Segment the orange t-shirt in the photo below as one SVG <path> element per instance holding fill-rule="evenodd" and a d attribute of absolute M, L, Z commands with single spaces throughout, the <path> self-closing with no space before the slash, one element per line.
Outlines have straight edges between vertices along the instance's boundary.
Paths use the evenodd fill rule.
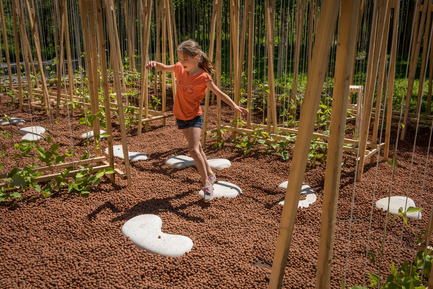
<path fill-rule="evenodd" d="M 176 118 L 182 120 L 189 120 L 193 119 L 197 116 L 202 114 L 202 110 L 200 104 L 205 94 L 207 87 L 207 82 L 212 80 L 208 73 L 202 70 L 201 72 L 193 75 L 188 75 L 188 74 L 179 61 L 174 67 L 174 70 L 177 82 L 176 96 L 174 102 L 173 113 Z"/>

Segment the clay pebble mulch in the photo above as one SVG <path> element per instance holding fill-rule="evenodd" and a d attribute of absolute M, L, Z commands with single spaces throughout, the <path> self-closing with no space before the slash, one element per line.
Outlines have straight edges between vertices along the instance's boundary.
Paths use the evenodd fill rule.
<path fill-rule="evenodd" d="M 238 185 L 244 193 L 233 199 L 221 198 L 206 204 L 199 195 L 200 179 L 194 167 L 179 170 L 163 165 L 168 157 L 188 153 L 182 134 L 178 132 L 173 118 L 168 118 L 166 127 L 159 122 L 151 123 L 149 131 L 138 137 L 135 128 L 127 129 L 129 151 L 142 152 L 148 155 L 148 160 L 131 163 L 132 187 L 127 187 L 126 181 L 117 179 L 113 186 L 106 178 L 87 197 L 63 191 L 45 199 L 33 191 L 26 192 L 22 201 L 0 203 L 0 288 L 267 288 L 283 206 L 278 204 L 284 197 L 284 191 L 277 186 L 288 179 L 291 161 L 284 161 L 276 154 L 266 154 L 256 150 L 245 157 L 229 140 L 229 133 L 225 134 L 226 144 L 221 151 L 211 146 L 216 140 L 209 138 L 205 150 L 209 158 L 224 158 L 230 160 L 232 166 L 217 172 L 217 179 Z M 374 251 L 378 260 L 385 224 L 386 212 L 372 208 L 376 200 L 388 196 L 392 170 L 386 162 L 366 165 L 363 182 L 354 183 L 355 157 L 345 154 L 339 197 L 332 268 L 331 288 L 340 288 L 342 278 L 346 275 L 346 286 L 360 285 L 368 280 L 368 272 L 379 272 L 366 257 L 367 250 Z M 413 257 L 416 238 L 426 226 L 432 207 L 433 177 L 431 157 L 424 175 L 429 135 L 429 128 L 419 128 L 416 151 L 413 155 L 414 131 L 411 127 L 405 141 L 398 142 L 397 167 L 392 185 L 392 195 L 410 196 L 423 211 L 423 219 L 419 221 L 408 219 L 409 225 L 402 227 L 402 219 L 396 218 L 388 224 L 383 256 L 381 264 L 382 274 L 388 274 L 392 262 L 399 264 Z M 322 208 L 325 165 L 320 165 L 315 168 L 308 167 L 304 181 L 317 193 L 317 201 L 308 208 L 299 208 L 283 282 L 283 288 L 314 288 Z M 195 243 L 190 252 L 180 257 L 164 257 L 139 250 L 121 231 L 122 224 L 140 214 L 156 214 L 163 220 L 162 232 L 187 236 Z M 69 117 L 64 111 L 57 121 L 52 121 L 42 112 L 20 112 L 7 106 L 3 97 L 0 106 L 0 113 L 25 119 L 27 124 L 46 127 L 55 140 L 62 144 L 60 150 L 75 148 L 78 156 L 88 149 L 92 150 L 80 136 L 87 131 L 84 126 L 78 124 L 78 111 Z M 12 134 L 12 140 L 1 138 L 1 151 L 14 155 L 13 143 L 19 142 L 16 126 L 0 127 Z M 19 159 L 3 158 L 4 167 L 1 173 L 23 165 Z M 120 133 L 117 121 L 113 120 L 114 130 L 114 144 L 120 144 Z M 210 128 L 215 127 L 215 107 L 211 106 Z M 223 112 L 224 122 L 230 122 L 231 112 L 226 106 Z M 391 152 L 394 152 L 396 130 L 394 128 Z M 119 168 L 125 172 L 121 159 L 116 158 Z M 102 140 L 102 152 L 106 147 L 106 141 Z"/>

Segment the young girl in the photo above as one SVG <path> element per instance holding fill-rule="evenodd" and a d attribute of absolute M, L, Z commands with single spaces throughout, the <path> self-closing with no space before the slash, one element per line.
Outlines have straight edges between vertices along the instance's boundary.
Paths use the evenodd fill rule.
<path fill-rule="evenodd" d="M 237 105 L 224 93 L 214 84 L 210 75 L 214 72 L 213 65 L 196 41 L 188 40 L 180 44 L 177 49 L 179 62 L 174 65 L 167 65 L 154 61 L 150 61 L 146 66 L 149 70 L 153 67 L 159 70 L 169 72 L 174 72 L 177 80 L 177 87 L 174 105 L 173 109 L 173 113 L 177 121 L 178 129 L 182 130 L 185 137 L 187 139 L 189 152 L 195 162 L 197 168 L 202 180 L 204 196 L 204 201 L 210 201 L 213 197 L 213 185 L 217 178 L 208 163 L 204 152 L 200 143 L 201 130 L 203 121 L 202 110 L 200 104 L 208 87 L 214 94 L 243 115 L 246 115 L 247 110 Z"/>

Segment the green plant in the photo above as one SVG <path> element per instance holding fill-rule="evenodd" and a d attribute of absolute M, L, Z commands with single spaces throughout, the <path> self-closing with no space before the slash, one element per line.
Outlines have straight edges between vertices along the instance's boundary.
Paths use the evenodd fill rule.
<path fill-rule="evenodd" d="M 91 186 L 99 183 L 101 178 L 106 174 L 113 174 L 115 170 L 108 168 L 99 171 L 95 174 L 92 173 L 93 167 L 91 166 L 83 167 L 85 166 L 79 166 L 84 171 L 79 172 L 73 177 L 73 181 L 68 186 L 68 192 L 72 192 L 74 191 L 78 192 L 82 195 L 86 195 L 90 194 L 90 190 Z"/>

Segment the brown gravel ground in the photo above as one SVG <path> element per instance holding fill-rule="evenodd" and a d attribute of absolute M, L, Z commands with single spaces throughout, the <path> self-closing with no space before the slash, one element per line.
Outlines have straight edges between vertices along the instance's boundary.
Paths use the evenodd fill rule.
<path fill-rule="evenodd" d="M 278 154 L 264 154 L 257 149 L 246 157 L 229 140 L 221 151 L 211 146 L 216 141 L 210 137 L 205 150 L 209 158 L 228 158 L 232 163 L 231 167 L 217 172 L 218 179 L 234 183 L 241 187 L 244 194 L 234 199 L 217 199 L 208 204 L 199 197 L 199 176 L 194 167 L 178 170 L 165 166 L 164 162 L 170 155 L 187 154 L 186 143 L 171 116 L 164 127 L 161 121 L 152 122 L 149 131 L 138 137 L 135 128 L 127 130 L 129 150 L 148 154 L 149 160 L 131 164 L 133 186 L 128 188 L 125 180 L 117 179 L 114 185 L 104 178 L 101 184 L 95 186 L 88 197 L 64 190 L 47 198 L 31 191 L 25 193 L 21 201 L 0 203 L 0 288 L 266 288 L 269 280 L 282 209 L 278 202 L 284 198 L 284 192 L 277 186 L 288 178 L 291 161 L 282 161 Z M 422 221 L 408 220 L 408 226 L 404 226 L 401 218 L 392 219 L 386 228 L 383 258 L 379 252 L 385 231 L 386 213 L 372 208 L 372 202 L 389 195 L 392 168 L 381 160 L 378 164 L 366 165 L 363 181 L 354 183 L 355 159 L 353 155 L 345 154 L 338 205 L 332 273 L 331 288 L 341 288 L 341 282 L 345 277 L 347 286 L 359 285 L 367 281 L 368 272 L 379 272 L 378 262 L 383 274 L 388 274 L 392 262 L 399 264 L 413 257 L 416 238 L 425 227 L 432 208 L 433 176 L 431 157 L 426 170 L 429 129 L 420 127 L 414 152 L 415 129 L 411 127 L 405 141 L 398 142 L 398 164 L 392 184 L 392 195 L 408 195 L 424 210 Z M 317 192 L 317 201 L 309 207 L 298 210 L 294 232 L 283 283 L 283 288 L 314 288 L 322 207 L 325 165 L 320 165 L 315 168 L 308 167 L 304 181 Z M 157 214 L 163 221 L 162 232 L 189 236 L 195 244 L 190 252 L 177 258 L 154 255 L 138 249 L 121 232 L 122 225 L 131 218 L 141 214 Z M 78 124 L 78 111 L 69 117 L 64 111 L 56 121 L 51 121 L 43 112 L 21 113 L 7 106 L 3 97 L 0 106 L 0 113 L 23 118 L 28 124 L 45 126 L 62 145 L 61 151 L 75 146 L 80 156 L 87 147 L 79 136 L 86 131 L 85 126 Z M 4 173 L 15 167 L 23 167 L 22 161 L 10 158 L 1 159 L 5 166 L 0 172 Z M 13 141 L 1 137 L 1 150 L 14 156 Z M 16 127 L 6 126 L 2 130 L 11 132 L 15 143 L 20 139 Z M 121 144 L 119 127 L 114 120 L 114 144 Z M 366 251 L 374 251 L 376 255 L 376 267 L 366 257 Z M 211 106 L 210 128 L 215 126 L 215 107 Z M 224 107 L 223 119 L 227 123 L 231 116 L 230 108 Z M 396 131 L 394 127 L 391 152 L 394 152 Z M 121 170 L 125 171 L 121 159 L 115 159 Z"/>

